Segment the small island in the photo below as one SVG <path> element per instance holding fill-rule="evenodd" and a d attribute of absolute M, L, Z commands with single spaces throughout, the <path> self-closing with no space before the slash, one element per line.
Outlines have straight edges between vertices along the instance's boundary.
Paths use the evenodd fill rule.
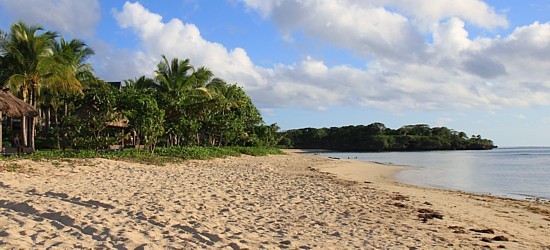
<path fill-rule="evenodd" d="M 404 126 L 398 129 L 387 128 L 383 123 L 376 122 L 368 125 L 364 125 L 324 128 L 306 128 L 289 130 L 281 133 L 281 139 L 280 144 L 286 147 L 290 147 L 300 149 L 322 149 L 342 151 L 374 152 L 391 151 L 418 151 L 441 150 L 488 150 L 496 147 L 491 140 L 482 138 L 480 135 L 473 135 L 469 138 L 466 133 L 457 131 L 444 127 L 431 127 L 425 124 L 409 125 Z"/>

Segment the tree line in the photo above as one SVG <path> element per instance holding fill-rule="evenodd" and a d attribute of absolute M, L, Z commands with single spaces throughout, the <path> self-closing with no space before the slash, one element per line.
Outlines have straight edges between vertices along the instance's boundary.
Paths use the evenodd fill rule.
<path fill-rule="evenodd" d="M 479 135 L 473 135 L 469 138 L 464 132 L 460 132 L 444 127 L 431 127 L 425 124 L 411 125 L 407 125 L 397 129 L 387 128 L 383 123 L 373 123 L 368 125 L 349 126 L 325 128 L 306 128 L 290 130 L 281 133 L 282 139 L 279 144 L 289 147 L 308 149 L 324 149 L 344 151 L 414 151 L 437 150 L 472 150 L 491 149 L 495 147 L 492 141 L 488 139 L 484 139 Z"/>
<path fill-rule="evenodd" d="M 122 88 L 115 88 L 95 75 L 94 69 L 88 61 L 95 51 L 79 39 L 65 40 L 59 33 L 45 30 L 39 26 L 30 26 L 21 21 L 12 25 L 8 32 L 0 31 L 0 84 L 41 112 L 38 119 L 23 117 L 17 128 L 23 136 L 22 143 L 34 149 L 36 140 L 37 148 L 92 148 L 97 150 L 130 137 L 130 132 L 137 134 L 138 138 L 152 153 L 157 145 L 170 146 L 202 145 L 217 146 L 233 145 L 244 146 L 269 146 L 277 143 L 277 124 L 265 125 L 259 112 L 243 89 L 235 84 L 229 84 L 217 77 L 206 67 L 195 68 L 188 59 L 168 58 L 162 56 L 152 77 L 140 76 L 134 79 L 125 80 Z M 124 130 L 112 124 L 123 124 Z"/>

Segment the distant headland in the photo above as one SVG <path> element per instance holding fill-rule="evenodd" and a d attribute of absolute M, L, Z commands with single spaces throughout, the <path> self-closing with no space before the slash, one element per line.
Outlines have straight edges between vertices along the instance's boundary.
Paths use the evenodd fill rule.
<path fill-rule="evenodd" d="M 491 140 L 482 138 L 480 135 L 472 135 L 470 138 L 466 133 L 457 131 L 444 127 L 431 127 L 425 124 L 409 125 L 405 125 L 398 129 L 387 128 L 384 124 L 378 122 L 367 125 L 362 125 L 326 128 L 308 128 L 294 129 L 285 131 L 280 134 L 282 138 L 280 144 L 286 147 L 301 149 L 324 149 L 342 151 L 363 151 L 368 152 L 397 151 L 418 151 L 441 150 L 488 150 L 496 147 Z"/>

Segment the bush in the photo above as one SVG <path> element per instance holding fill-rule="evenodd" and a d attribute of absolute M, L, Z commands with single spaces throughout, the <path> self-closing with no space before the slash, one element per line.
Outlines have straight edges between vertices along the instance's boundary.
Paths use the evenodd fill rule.
<path fill-rule="evenodd" d="M 222 158 L 230 156 L 239 156 L 243 154 L 255 156 L 262 156 L 272 154 L 284 154 L 281 150 L 273 148 L 239 147 L 201 147 L 196 146 L 192 147 L 161 147 L 157 148 L 156 153 L 152 154 L 148 150 L 124 149 L 118 151 L 104 150 L 99 151 L 97 157 L 101 158 L 127 160 L 146 163 L 159 164 L 163 164 L 169 162 L 178 162 L 183 160 L 200 159 L 200 160 L 218 158 Z M 94 150 L 41 150 L 28 155 L 19 155 L 11 157 L 39 160 L 50 160 L 66 158 L 75 158 L 80 159 L 95 158 L 96 154 Z"/>

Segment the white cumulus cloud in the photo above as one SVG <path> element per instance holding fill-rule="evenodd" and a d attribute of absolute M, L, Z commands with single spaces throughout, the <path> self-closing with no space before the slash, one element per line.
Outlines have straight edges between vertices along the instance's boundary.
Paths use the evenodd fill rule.
<path fill-rule="evenodd" d="M 380 0 L 366 1 L 344 0 L 266 0 L 262 1 L 252 0 L 240 0 L 250 9 L 257 10 L 266 18 L 273 20 L 287 39 L 292 42 L 292 32 L 302 31 L 311 36 L 317 37 L 365 57 L 374 56 L 385 59 L 402 60 L 425 60 L 424 54 L 426 45 L 425 32 L 431 32 L 436 29 L 441 32 L 440 23 L 448 19 L 447 25 L 451 32 L 464 32 L 459 28 L 464 27 L 464 21 L 483 28 L 494 29 L 500 27 L 507 27 L 508 23 L 505 17 L 496 13 L 492 8 L 482 1 L 476 0 L 465 0 L 461 1 L 447 0 L 432 1 L 428 0 L 413 1 L 403 0 Z M 467 32 L 462 34 L 458 33 L 445 35 L 457 35 L 459 39 L 463 34 L 467 36 Z"/>
<path fill-rule="evenodd" d="M 200 31 L 196 25 L 189 23 L 184 23 L 178 19 L 172 19 L 164 23 L 161 16 L 151 12 L 138 2 L 134 3 L 126 2 L 121 11 L 113 11 L 113 15 L 121 27 L 133 30 L 140 38 L 145 49 L 143 52 L 150 56 L 142 57 L 144 60 L 143 65 L 156 65 L 160 60 L 160 56 L 163 54 L 170 58 L 190 58 L 193 65 L 198 66 L 206 66 L 214 70 L 215 74 L 223 77 L 228 80 L 233 80 L 241 82 L 245 86 L 252 88 L 259 84 L 263 84 L 261 75 L 258 74 L 253 63 L 248 56 L 245 50 L 241 48 L 236 48 L 229 50 L 221 44 L 205 40 L 201 35 Z M 150 66 L 139 73 L 143 74 L 150 74 L 154 68 Z"/>
<path fill-rule="evenodd" d="M 470 37 L 466 23 L 489 30 L 508 26 L 507 19 L 482 1 L 474 0 L 454 1 L 446 0 L 433 4 L 433 1 L 415 1 L 414 5 L 409 1 L 389 0 L 369 1 L 333 0 L 317 1 L 311 0 L 291 1 L 269 0 L 263 1 L 243 0 L 245 7 L 260 13 L 279 28 L 282 35 L 290 41 L 293 33 L 298 32 L 344 49 L 364 59 L 365 66 L 336 65 L 330 67 L 320 55 L 312 55 L 292 64 L 277 64 L 270 67 L 260 67 L 253 62 L 244 48 L 227 48 L 222 44 L 204 39 L 197 25 L 183 22 L 179 19 L 163 20 L 162 16 L 152 12 L 139 3 L 125 3 L 121 10 L 112 12 L 121 28 L 132 30 L 141 41 L 141 48 L 126 64 L 141 74 L 150 74 L 163 53 L 169 57 L 190 58 L 193 65 L 210 67 L 215 74 L 231 83 L 236 82 L 243 86 L 261 108 L 292 107 L 323 109 L 333 105 L 359 105 L 397 111 L 412 109 L 420 110 L 455 109 L 493 109 L 512 106 L 550 105 L 550 35 L 550 23 L 538 23 L 516 28 L 511 34 L 501 37 Z"/>
<path fill-rule="evenodd" d="M 59 32 L 80 38 L 89 38 L 94 35 L 95 29 L 100 20 L 101 14 L 100 5 L 98 0 L 17 0 L 0 0 L 0 5 L 8 17 L 17 17 L 17 20 L 12 20 L 15 22 L 21 20 L 30 25 L 42 25 Z"/>
<path fill-rule="evenodd" d="M 240 0 L 250 9 L 257 10 L 265 17 L 272 15 L 278 15 L 278 12 L 291 11 L 293 10 L 287 7 L 296 6 L 306 6 L 316 8 L 324 8 L 330 5 L 334 6 L 333 10 L 341 10 L 342 6 L 346 6 L 347 10 L 358 9 L 374 9 L 382 7 L 389 7 L 394 8 L 418 21 L 423 24 L 428 24 L 452 17 L 460 18 L 480 27 L 486 28 L 505 27 L 509 24 L 504 16 L 495 12 L 495 9 L 480 0 L 463 0 L 459 1 L 453 0 L 440 0 L 436 1 L 430 0 L 419 0 L 415 1 L 405 0 L 372 0 L 366 1 L 344 0 L 334 0 L 330 1 L 320 0 Z M 316 10 L 312 9 L 311 15 L 316 14 Z M 350 12 L 345 12 L 343 16 L 350 15 Z"/>

